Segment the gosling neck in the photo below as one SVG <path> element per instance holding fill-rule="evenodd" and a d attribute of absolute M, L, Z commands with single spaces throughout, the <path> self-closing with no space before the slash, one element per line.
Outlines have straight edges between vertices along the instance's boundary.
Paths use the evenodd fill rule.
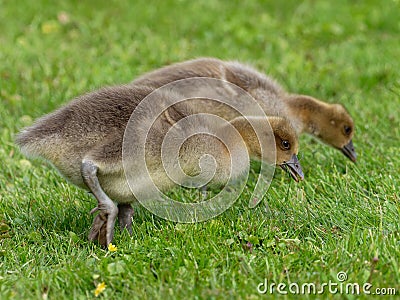
<path fill-rule="evenodd" d="M 292 116 L 292 121 L 296 130 L 298 134 L 304 132 L 318 137 L 320 133 L 319 125 L 321 116 L 321 112 L 322 113 L 328 108 L 329 104 L 323 102 L 309 96 L 299 95 L 291 95 L 284 99 L 288 106 L 290 115 Z"/>
<path fill-rule="evenodd" d="M 229 122 L 234 126 L 241 136 L 246 146 L 249 153 L 250 157 L 256 158 L 260 158 L 261 156 L 261 149 L 257 135 L 253 128 L 252 124 L 248 121 L 253 121 L 250 119 L 256 119 L 259 117 L 247 117 L 247 119 L 244 117 L 238 117 L 234 119 Z"/>

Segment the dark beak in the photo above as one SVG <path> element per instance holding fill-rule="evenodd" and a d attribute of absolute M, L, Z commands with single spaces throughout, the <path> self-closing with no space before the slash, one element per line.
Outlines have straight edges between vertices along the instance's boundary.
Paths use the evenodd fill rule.
<path fill-rule="evenodd" d="M 357 156 L 351 139 L 348 144 L 344 146 L 340 149 L 345 156 L 346 156 L 354 162 L 356 162 Z"/>
<path fill-rule="evenodd" d="M 294 153 L 292 157 L 289 161 L 287 161 L 280 165 L 281 168 L 289 172 L 293 179 L 297 182 L 301 181 L 299 180 L 304 180 L 304 175 L 301 166 L 297 157 Z"/>

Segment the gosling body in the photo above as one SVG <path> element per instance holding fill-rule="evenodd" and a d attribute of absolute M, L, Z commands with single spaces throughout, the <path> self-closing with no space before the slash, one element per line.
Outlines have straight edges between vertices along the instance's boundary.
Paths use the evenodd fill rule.
<path fill-rule="evenodd" d="M 98 201 L 98 206 L 91 211 L 99 213 L 95 216 L 89 236 L 89 240 L 98 240 L 104 247 L 112 241 L 115 222 L 118 216 L 121 228 L 132 232 L 131 226 L 133 210 L 130 204 L 136 200 L 126 180 L 122 159 L 122 153 L 124 134 L 132 112 L 144 98 L 154 91 L 153 87 L 130 84 L 102 89 L 79 97 L 60 109 L 37 120 L 35 124 L 23 130 L 17 137 L 16 142 L 27 156 L 41 157 L 51 162 L 70 182 L 91 192 Z M 298 144 L 296 132 L 288 121 L 281 117 L 268 117 L 272 132 L 264 125 L 267 119 L 260 117 L 247 117 L 240 116 L 234 118 L 229 122 L 243 138 L 234 142 L 238 147 L 243 140 L 250 156 L 259 159 L 263 158 L 260 148 L 266 142 L 266 148 L 271 147 L 271 142 L 276 144 L 276 164 L 290 169 L 293 178 L 304 177 L 297 160 Z M 195 105 L 184 103 L 169 107 L 155 121 L 149 133 L 146 154 L 149 164 L 149 171 L 157 186 L 164 192 L 175 185 L 164 172 L 160 156 L 163 137 L 176 122 L 200 110 L 197 100 Z M 198 170 L 198 159 L 204 153 L 208 153 L 215 157 L 220 166 L 211 183 L 225 183 L 229 175 L 230 165 L 229 153 L 223 144 L 216 139 L 204 134 L 200 134 L 190 139 L 185 143 L 179 156 L 182 162 L 182 169 L 189 175 L 195 175 Z M 260 125 L 263 138 L 259 144 L 249 125 L 249 121 Z M 168 92 L 157 95 L 156 107 L 170 97 L 175 97 Z M 238 172 L 232 176 L 241 176 L 241 170 L 246 168 L 246 158 L 233 162 L 239 165 Z M 195 127 L 207 129 L 211 125 L 204 121 L 200 121 Z M 132 129 L 137 134 L 143 134 L 140 127 Z M 204 105 L 203 113 L 209 112 L 210 105 Z M 134 170 L 129 170 L 137 173 L 137 180 L 139 184 L 141 174 Z M 216 131 L 226 132 L 225 128 L 221 127 Z M 238 139 L 228 135 L 227 139 Z M 270 158 L 266 163 L 273 163 Z"/>

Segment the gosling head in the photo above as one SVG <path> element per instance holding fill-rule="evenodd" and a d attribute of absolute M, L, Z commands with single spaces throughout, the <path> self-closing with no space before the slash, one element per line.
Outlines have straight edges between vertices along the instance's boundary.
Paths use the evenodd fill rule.
<path fill-rule="evenodd" d="M 304 179 L 304 175 L 297 157 L 299 145 L 297 135 L 293 127 L 285 118 L 279 117 L 269 117 L 267 119 L 270 126 L 267 125 L 265 118 L 259 117 L 238 117 L 231 121 L 242 136 L 248 148 L 250 155 L 255 158 L 264 160 L 270 164 L 272 159 L 269 153 L 262 155 L 263 154 L 261 149 L 270 149 L 271 143 L 275 143 L 276 151 L 275 164 L 279 166 L 290 173 L 294 180 L 298 181 Z M 257 135 L 252 126 L 252 125 L 256 125 Z M 271 136 L 271 128 L 272 132 L 273 136 Z"/>
<path fill-rule="evenodd" d="M 274 135 L 276 146 L 276 164 L 280 166 L 283 169 L 289 172 L 293 179 L 297 182 L 304 179 L 304 175 L 299 161 L 297 157 L 298 153 L 299 146 L 298 139 L 296 132 L 289 122 L 285 119 L 280 117 L 268 117 Z"/>
<path fill-rule="evenodd" d="M 340 150 L 347 157 L 354 162 L 356 162 L 357 156 L 352 142 L 352 138 L 354 134 L 354 123 L 352 119 L 346 110 L 342 105 L 338 104 L 328 104 L 326 108 L 323 112 L 324 117 L 323 115 L 320 119 L 319 124 L 320 128 L 318 137 L 325 143 L 334 147 Z"/>
<path fill-rule="evenodd" d="M 357 156 L 352 142 L 352 138 L 354 134 L 354 123 L 351 117 L 345 108 L 339 104 L 329 104 L 308 96 L 297 95 L 291 97 L 293 110 L 292 113 L 299 114 L 303 121 L 305 131 L 315 136 L 323 142 L 333 147 L 342 151 L 342 153 L 354 162 L 356 162 Z"/>

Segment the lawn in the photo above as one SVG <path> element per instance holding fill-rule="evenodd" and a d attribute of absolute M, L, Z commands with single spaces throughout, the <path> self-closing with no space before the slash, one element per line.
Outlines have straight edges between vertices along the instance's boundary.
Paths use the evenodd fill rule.
<path fill-rule="evenodd" d="M 106 299 L 256 299 L 263 296 L 256 290 L 261 282 L 292 284 L 340 282 L 336 273 L 346 272 L 346 283 L 372 283 L 371 293 L 379 292 L 378 288 L 394 288 L 400 294 L 400 130 L 400 2 L 396 0 L 376 1 L 191 1 L 64 1 L 0 1 L 0 299 L 92 299 L 97 285 L 103 282 L 107 285 L 98 297 Z M 78 95 L 108 85 L 126 83 L 142 73 L 167 64 L 202 56 L 211 56 L 248 62 L 274 77 L 290 91 L 344 104 L 355 120 L 356 132 L 353 140 L 359 156 L 355 165 L 339 152 L 305 136 L 301 136 L 301 161 L 306 180 L 297 184 L 280 170 L 276 171 L 275 179 L 260 205 L 253 209 L 248 208 L 246 193 L 225 213 L 209 221 L 195 224 L 177 224 L 156 217 L 143 208 L 137 207 L 133 225 L 133 237 L 117 230 L 114 242 L 118 251 L 106 251 L 86 240 L 92 220 L 89 210 L 96 205 L 95 199 L 83 191 L 67 183 L 51 166 L 40 160 L 26 160 L 14 144 L 14 135 L 23 127 Z M 311 298 L 355 298 L 351 295 L 326 292 L 323 296 L 306 295 Z"/>

